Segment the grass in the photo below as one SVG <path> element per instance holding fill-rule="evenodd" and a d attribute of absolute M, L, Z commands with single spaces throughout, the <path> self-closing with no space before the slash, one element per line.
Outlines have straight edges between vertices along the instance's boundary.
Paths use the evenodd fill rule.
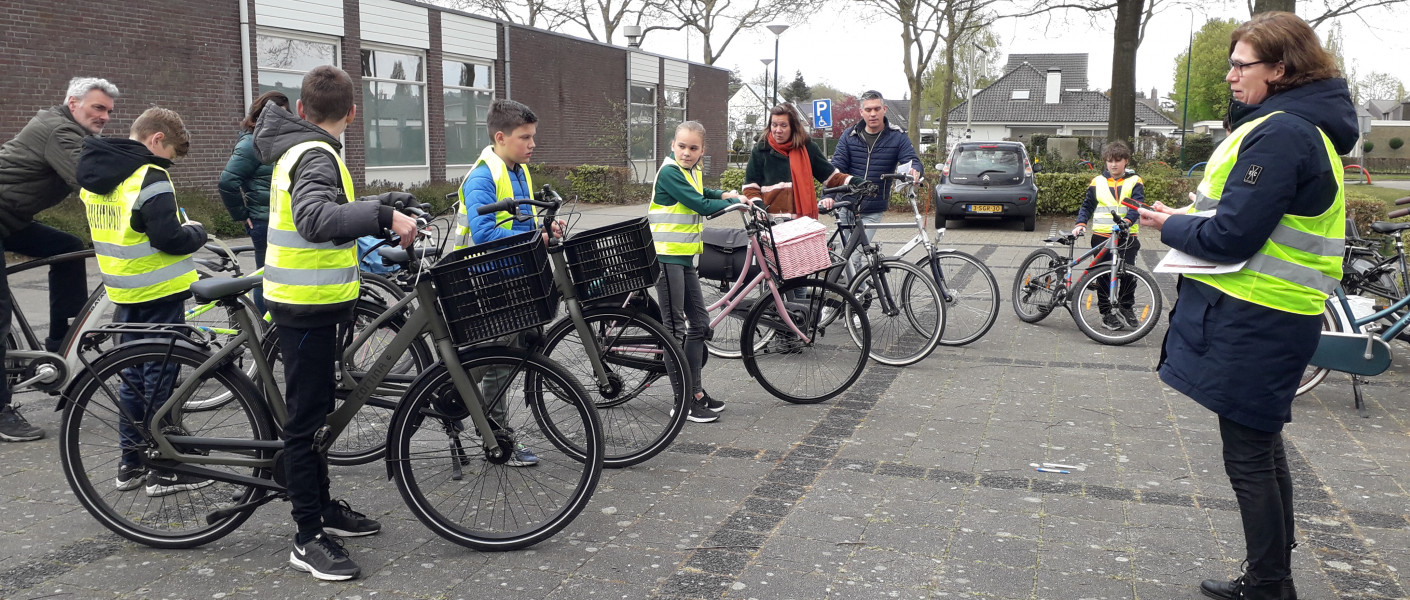
<path fill-rule="evenodd" d="M 1406 190 L 1362 184 L 1364 185 L 1350 185 L 1345 188 L 1349 191 L 1353 191 L 1360 194 L 1373 197 L 1389 205 L 1395 200 L 1404 197 L 1410 196 L 1410 190 Z"/>
<path fill-rule="evenodd" d="M 234 222 L 221 202 L 196 191 L 177 191 L 177 205 L 185 209 L 190 218 L 203 224 L 207 232 L 218 237 L 226 238 L 243 237 L 245 232 L 242 224 Z M 71 195 L 59 204 L 37 215 L 36 221 L 72 234 L 82 239 L 85 245 L 91 246 L 91 236 L 83 203 L 76 195 Z"/>

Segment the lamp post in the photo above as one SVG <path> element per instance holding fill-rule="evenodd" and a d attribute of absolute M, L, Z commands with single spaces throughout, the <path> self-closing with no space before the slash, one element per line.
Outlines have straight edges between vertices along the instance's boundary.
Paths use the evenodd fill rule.
<path fill-rule="evenodd" d="M 764 87 L 765 86 L 764 92 L 765 100 L 767 101 L 769 94 L 769 79 L 768 75 L 769 71 L 769 65 L 775 61 L 775 59 L 769 58 L 764 58 L 759 60 L 762 62 L 765 67 Z M 766 106 L 766 112 L 772 109 L 773 104 Z"/>
<path fill-rule="evenodd" d="M 1191 22 L 1190 27 L 1190 41 L 1187 53 L 1186 78 L 1184 94 L 1182 98 L 1182 114 L 1181 141 L 1181 147 L 1177 169 L 1184 169 L 1185 142 L 1185 138 L 1188 127 L 1188 121 L 1189 89 L 1191 62 L 1193 51 L 1193 32 L 1194 16 L 1192 10 L 1190 13 Z"/>
<path fill-rule="evenodd" d="M 966 82 L 968 88 L 966 106 L 967 110 L 966 121 L 966 128 L 964 136 L 964 140 L 970 140 L 972 129 L 972 108 L 974 96 L 974 88 L 975 80 Z M 972 46 L 987 58 L 987 51 L 976 43 L 971 42 Z M 971 60 L 971 71 L 970 76 L 973 77 L 975 68 Z"/>
<path fill-rule="evenodd" d="M 791 26 L 785 24 L 767 25 L 767 29 L 775 34 L 775 53 L 774 62 L 777 62 L 779 50 L 779 38 L 783 32 Z M 773 105 L 778 105 L 778 67 L 775 66 L 774 71 L 772 101 Z"/>

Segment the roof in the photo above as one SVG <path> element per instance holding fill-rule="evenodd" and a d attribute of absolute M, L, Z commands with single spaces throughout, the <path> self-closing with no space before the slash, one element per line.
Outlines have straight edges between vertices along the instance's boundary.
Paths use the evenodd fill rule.
<path fill-rule="evenodd" d="M 1045 103 L 1046 76 L 1030 65 L 1021 65 L 978 93 L 974 99 L 973 122 L 1023 123 L 1105 123 L 1109 120 L 1110 100 L 1104 94 L 1094 91 L 1070 91 L 1063 89 L 1056 104 Z M 1174 127 L 1175 123 L 1146 104 L 1136 102 L 1136 116 L 1139 122 L 1156 127 Z M 949 112 L 950 123 L 963 123 L 966 117 L 966 103 L 962 102 Z M 1029 91 L 1029 100 L 1011 100 L 1012 93 L 1015 89 Z"/>
<path fill-rule="evenodd" d="M 1088 89 L 1088 55 L 1084 53 L 1072 53 L 1070 54 L 1010 54 L 1004 70 L 1006 74 L 1016 69 L 1026 62 L 1038 72 L 1045 74 L 1049 68 L 1058 68 L 1062 70 L 1062 89 Z"/>

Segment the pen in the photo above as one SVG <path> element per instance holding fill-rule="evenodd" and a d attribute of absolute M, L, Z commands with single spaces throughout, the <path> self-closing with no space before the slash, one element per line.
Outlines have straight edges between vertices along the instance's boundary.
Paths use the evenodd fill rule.
<path fill-rule="evenodd" d="M 1070 474 L 1071 471 L 1065 470 L 1040 467 L 1035 470 L 1039 472 L 1051 473 Z"/>
<path fill-rule="evenodd" d="M 1081 467 L 1070 465 L 1054 463 L 1043 463 L 1042 465 L 1043 467 L 1060 469 L 1080 469 Z"/>
<path fill-rule="evenodd" d="M 189 222 L 190 220 L 188 215 L 184 208 L 179 208 L 180 213 L 183 220 Z"/>

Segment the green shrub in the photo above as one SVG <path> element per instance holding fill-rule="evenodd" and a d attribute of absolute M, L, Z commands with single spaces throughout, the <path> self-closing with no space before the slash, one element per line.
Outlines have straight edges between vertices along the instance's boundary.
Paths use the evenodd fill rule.
<path fill-rule="evenodd" d="M 1211 134 L 1199 134 L 1194 136 L 1187 135 L 1185 141 L 1184 162 L 1178 167 L 1181 169 L 1188 169 L 1198 163 L 1207 161 L 1216 147 Z"/>
<path fill-rule="evenodd" d="M 744 185 L 745 173 L 744 169 L 734 168 L 729 168 L 724 171 L 720 177 L 720 189 L 729 191 L 730 190 L 738 191 Z"/>
<path fill-rule="evenodd" d="M 1045 171 L 1034 176 L 1038 187 L 1038 213 L 1048 215 L 1075 215 L 1085 197 L 1087 189 L 1094 175 L 1087 173 L 1050 173 Z M 1188 193 L 1194 190 L 1199 180 L 1181 177 L 1171 167 L 1153 164 L 1146 167 L 1141 173 L 1146 201 L 1153 204 L 1158 201 L 1174 208 L 1189 204 Z"/>
<path fill-rule="evenodd" d="M 619 191 L 625 186 L 627 179 L 623 173 L 614 173 L 610 167 L 603 165 L 582 165 L 570 170 L 566 176 L 573 193 L 579 197 L 580 201 L 592 204 L 612 203 L 619 195 Z"/>
<path fill-rule="evenodd" d="M 1404 143 L 1402 139 L 1398 137 L 1394 137 L 1387 141 L 1389 146 L 1392 150 L 1397 150 L 1402 147 Z"/>
<path fill-rule="evenodd" d="M 1375 145 L 1372 141 L 1364 141 L 1362 147 L 1363 153 L 1370 153 L 1374 149 Z"/>

